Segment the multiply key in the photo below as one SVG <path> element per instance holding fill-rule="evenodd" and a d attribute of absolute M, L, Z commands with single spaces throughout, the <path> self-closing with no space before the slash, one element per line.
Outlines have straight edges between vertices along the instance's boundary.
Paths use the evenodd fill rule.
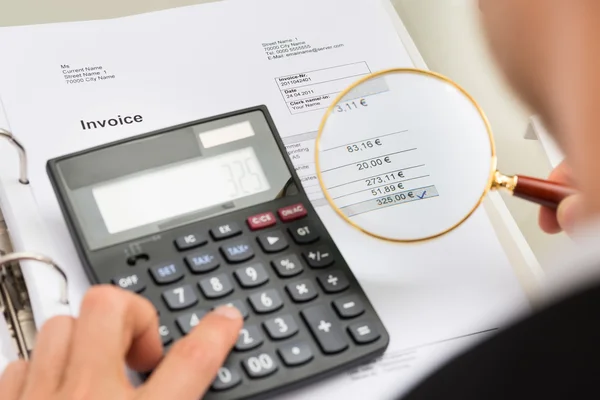
<path fill-rule="evenodd" d="M 245 240 L 238 240 L 240 241 L 232 242 L 221 247 L 221 251 L 226 260 L 231 263 L 243 262 L 253 257 L 255 253 L 249 243 Z"/>

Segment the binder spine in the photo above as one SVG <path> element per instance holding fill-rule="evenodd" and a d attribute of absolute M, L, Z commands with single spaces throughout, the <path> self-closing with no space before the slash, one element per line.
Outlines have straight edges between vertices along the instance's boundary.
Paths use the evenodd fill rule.
<path fill-rule="evenodd" d="M 14 348 L 17 349 L 19 357 L 27 360 L 33 348 L 37 331 L 26 285 L 23 279 L 19 265 L 16 263 L 11 263 L 0 267 L 0 317 L 3 317 L 7 323 L 9 330 L 9 334 L 12 338 L 14 342 Z M 12 247 L 7 229 L 0 211 L 0 258 L 8 253 L 12 252 Z"/>
<path fill-rule="evenodd" d="M 0 209 L 0 316 L 6 319 L 20 357 L 28 360 L 35 341 L 36 331 L 35 322 L 28 291 L 19 263 L 21 261 L 36 261 L 53 267 L 62 276 L 63 282 L 60 303 L 68 305 L 68 282 L 66 274 L 52 259 L 43 255 L 30 252 L 14 252 L 5 222 Z M 28 185 L 27 156 L 24 146 L 7 130 L 0 128 L 0 138 L 6 139 L 15 147 L 19 154 L 20 167 L 19 174 L 19 182 L 24 185 Z"/>

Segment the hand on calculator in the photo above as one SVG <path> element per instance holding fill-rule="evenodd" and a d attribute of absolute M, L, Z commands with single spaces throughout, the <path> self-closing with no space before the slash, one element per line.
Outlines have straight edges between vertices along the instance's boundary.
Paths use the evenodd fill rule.
<path fill-rule="evenodd" d="M 0 379 L 0 396 L 1 400 L 66 399 L 159 399 L 198 400 L 213 381 L 220 367 L 238 338 L 243 322 L 240 312 L 234 307 L 223 306 L 206 315 L 191 332 L 172 346 L 167 355 L 163 359 L 163 348 L 158 331 L 159 324 L 156 311 L 149 301 L 119 288 L 101 285 L 91 288 L 83 301 L 79 317 L 75 318 L 65 316 L 55 317 L 47 321 L 38 333 L 35 349 L 29 362 L 19 360 L 9 365 Z M 131 385 L 126 376 L 125 364 L 134 370 L 141 372 L 153 370 L 152 376 L 141 386 L 137 388 Z"/>

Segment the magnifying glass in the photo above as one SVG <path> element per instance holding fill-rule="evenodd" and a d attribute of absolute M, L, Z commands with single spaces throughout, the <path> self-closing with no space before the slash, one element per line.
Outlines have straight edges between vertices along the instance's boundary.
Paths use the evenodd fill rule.
<path fill-rule="evenodd" d="M 456 83 L 439 74 L 423 70 L 402 68 L 387 70 L 365 76 L 339 94 L 327 110 L 320 126 L 315 146 L 316 173 L 322 190 L 328 202 L 345 221 L 369 235 L 394 242 L 417 242 L 438 237 L 458 227 L 473 214 L 490 190 L 504 189 L 517 197 L 554 209 L 567 196 L 575 193 L 574 189 L 561 184 L 525 176 L 508 176 L 498 172 L 495 146 L 490 125 L 481 108 L 471 96 Z"/>

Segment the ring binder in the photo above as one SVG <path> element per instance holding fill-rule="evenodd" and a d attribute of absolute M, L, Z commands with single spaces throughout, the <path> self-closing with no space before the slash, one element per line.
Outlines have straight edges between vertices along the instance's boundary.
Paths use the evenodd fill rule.
<path fill-rule="evenodd" d="M 20 165 L 20 175 L 19 182 L 26 185 L 29 184 L 27 165 L 27 156 L 26 151 L 24 147 L 14 136 L 11 132 L 4 129 L 0 128 L 0 136 L 8 140 L 12 145 L 16 147 L 19 153 Z"/>
<path fill-rule="evenodd" d="M 4 265 L 12 262 L 25 261 L 38 261 L 52 266 L 55 270 L 59 272 L 63 278 L 63 284 L 61 290 L 61 297 L 60 301 L 62 304 L 69 305 L 68 294 L 68 279 L 64 271 L 50 258 L 43 255 L 33 253 L 29 252 L 18 252 L 16 253 L 10 253 L 0 257 L 0 267 Z"/>

